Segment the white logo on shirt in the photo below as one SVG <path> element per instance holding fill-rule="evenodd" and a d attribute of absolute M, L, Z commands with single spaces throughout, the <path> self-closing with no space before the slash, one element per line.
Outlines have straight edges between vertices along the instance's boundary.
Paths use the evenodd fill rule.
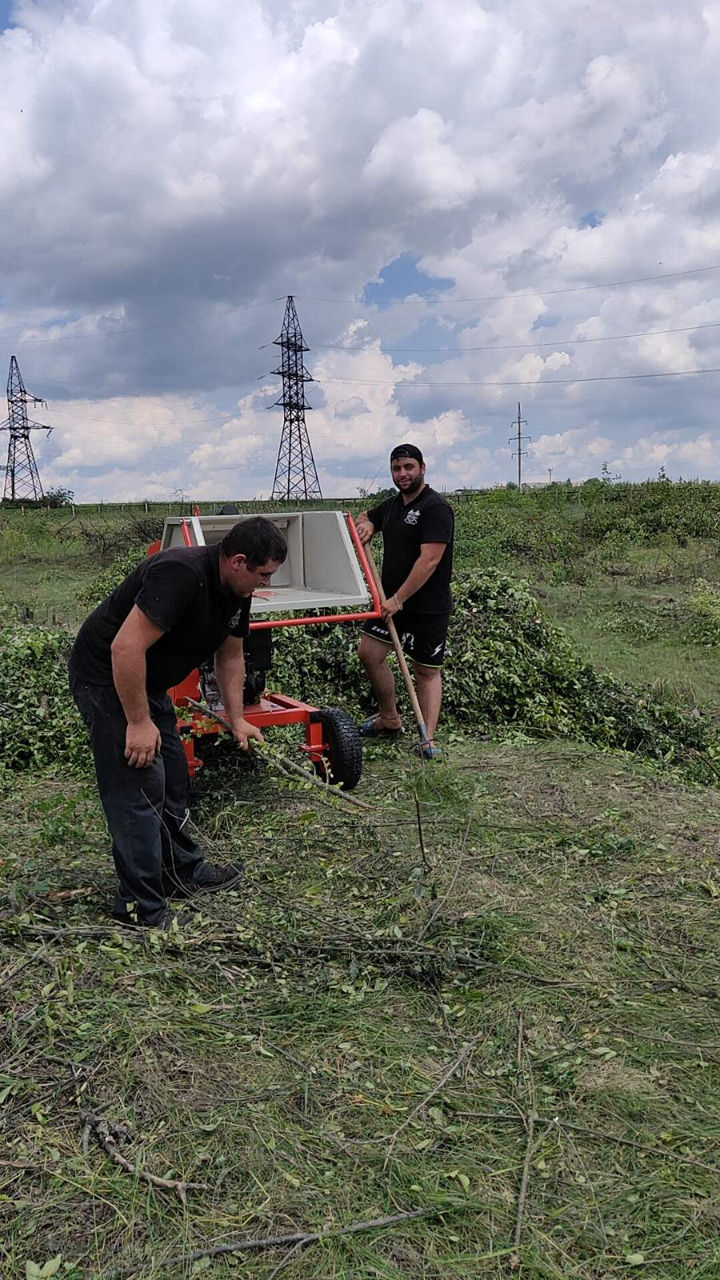
<path fill-rule="evenodd" d="M 419 510 L 415 509 L 410 509 L 406 514 L 404 522 L 410 525 L 416 525 L 420 516 Z"/>

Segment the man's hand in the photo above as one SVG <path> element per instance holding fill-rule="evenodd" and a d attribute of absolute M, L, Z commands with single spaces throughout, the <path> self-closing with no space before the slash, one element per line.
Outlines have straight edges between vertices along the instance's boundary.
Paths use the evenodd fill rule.
<path fill-rule="evenodd" d="M 402 609 L 402 605 L 395 594 L 381 603 L 381 612 L 383 621 L 387 622 L 388 619 L 393 618 Z"/>
<path fill-rule="evenodd" d="M 161 734 L 151 719 L 136 723 L 127 723 L 125 757 L 129 766 L 136 768 L 143 768 L 152 764 L 161 747 Z"/>
<path fill-rule="evenodd" d="M 371 540 L 374 535 L 375 531 L 373 524 L 367 517 L 361 515 L 356 519 L 355 524 L 356 528 L 361 544 L 365 545 Z"/>
<path fill-rule="evenodd" d="M 262 744 L 265 740 L 259 728 L 242 717 L 230 722 L 230 728 L 236 741 L 243 750 L 248 750 L 250 739 L 254 739 Z"/>

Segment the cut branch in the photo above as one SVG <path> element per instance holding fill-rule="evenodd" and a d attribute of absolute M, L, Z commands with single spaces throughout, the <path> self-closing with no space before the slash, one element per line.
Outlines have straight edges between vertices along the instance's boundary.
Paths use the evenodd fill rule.
<path fill-rule="evenodd" d="M 281 1247 L 304 1246 L 323 1240 L 393 1226 L 399 1223 L 429 1216 L 438 1216 L 455 1208 L 455 1206 L 437 1207 L 412 1210 L 385 1217 L 356 1222 L 346 1227 L 316 1232 L 300 1232 L 284 1235 L 252 1239 L 241 1239 L 217 1246 L 209 1246 L 186 1254 L 176 1255 L 162 1261 L 163 1268 L 184 1265 L 202 1258 Z M 109 1274 L 109 1280 L 136 1274 L 146 1268 L 145 1262 L 118 1269 Z"/>
<path fill-rule="evenodd" d="M 396 1141 L 399 1136 L 415 1117 L 445 1085 L 470 1056 L 485 1033 L 476 1034 L 459 1056 L 445 1072 L 433 1089 L 417 1104 L 391 1135 L 383 1166 L 385 1170 L 390 1159 Z"/>
<path fill-rule="evenodd" d="M 210 1190 L 208 1184 L 161 1178 L 143 1169 L 138 1169 L 118 1151 L 116 1144 L 117 1139 L 127 1137 L 129 1132 L 89 1112 L 82 1117 L 85 1127 L 83 1136 L 84 1140 L 88 1129 L 93 1133 L 104 1152 L 116 1163 L 127 1172 L 152 1186 L 162 1190 L 174 1191 L 183 1204 L 186 1202 L 186 1194 L 188 1190 Z"/>
<path fill-rule="evenodd" d="M 310 773 L 274 749 L 269 749 L 266 743 L 264 750 L 258 742 L 253 749 L 262 750 L 262 754 L 268 764 L 286 776 L 297 777 L 323 790 L 327 796 L 339 799 L 353 806 L 369 812 L 373 812 L 373 806 L 330 785 L 315 774 Z M 230 732 L 230 727 L 227 720 L 202 703 L 186 697 L 185 702 Z"/>

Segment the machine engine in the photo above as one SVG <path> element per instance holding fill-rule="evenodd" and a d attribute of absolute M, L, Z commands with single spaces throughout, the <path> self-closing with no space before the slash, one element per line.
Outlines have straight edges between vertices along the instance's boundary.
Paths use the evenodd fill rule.
<path fill-rule="evenodd" d="M 244 704 L 248 706 L 257 704 L 265 691 L 267 680 L 267 675 L 272 663 L 272 635 L 269 629 L 251 631 L 244 641 L 245 671 Z M 207 661 L 199 666 L 199 682 L 202 695 L 210 708 L 215 711 L 220 705 L 220 693 L 215 679 L 213 661 Z"/>

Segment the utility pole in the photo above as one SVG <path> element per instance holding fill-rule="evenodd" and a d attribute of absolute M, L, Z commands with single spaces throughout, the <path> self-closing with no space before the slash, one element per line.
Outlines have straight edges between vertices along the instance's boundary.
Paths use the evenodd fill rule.
<path fill-rule="evenodd" d="M 28 404 L 47 407 L 45 401 L 27 392 L 15 356 L 11 356 L 7 386 L 8 418 L 0 425 L 0 429 L 9 431 L 9 442 L 3 496 L 3 501 L 14 501 L 23 499 L 40 502 L 44 496 L 30 440 L 30 430 L 43 429 L 49 434 L 53 429 L 49 426 L 28 420 Z"/>
<path fill-rule="evenodd" d="M 523 441 L 530 441 L 532 437 L 522 433 L 522 427 L 527 425 L 526 420 L 521 417 L 521 406 L 518 401 L 518 414 L 517 419 L 513 421 L 511 425 L 516 426 L 517 430 L 515 435 L 509 438 L 508 443 L 515 446 L 512 453 L 512 457 L 517 456 L 518 470 L 518 489 L 522 492 L 522 457 L 527 455 L 527 450 L 523 449 Z"/>
<path fill-rule="evenodd" d="M 272 500 L 322 498 L 304 412 L 312 407 L 305 401 L 304 383 L 313 381 L 304 364 L 304 353 L 310 349 L 304 342 L 292 294 L 288 295 L 281 334 L 273 343 L 281 347 L 281 367 L 272 372 L 282 377 L 282 396 L 276 403 L 284 408 L 284 418 L 272 492 Z"/>

